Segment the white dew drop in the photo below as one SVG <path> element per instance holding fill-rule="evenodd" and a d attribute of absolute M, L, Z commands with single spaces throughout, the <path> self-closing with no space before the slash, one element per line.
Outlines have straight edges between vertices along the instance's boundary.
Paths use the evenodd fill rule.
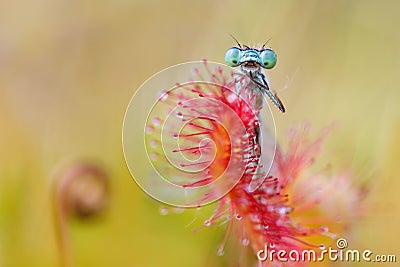
<path fill-rule="evenodd" d="M 176 114 L 177 118 L 182 119 L 183 119 L 183 114 L 180 112 L 179 112 Z"/>
<path fill-rule="evenodd" d="M 239 221 L 242 220 L 242 216 L 240 214 L 236 213 L 235 215 L 235 219 Z"/>
<path fill-rule="evenodd" d="M 237 99 L 237 98 L 236 94 L 229 94 L 227 98 L 228 102 L 230 103 L 234 103 Z"/>
<path fill-rule="evenodd" d="M 259 223 L 261 220 L 261 216 L 258 214 L 254 214 L 256 215 L 251 216 L 252 221 L 256 223 Z"/>
<path fill-rule="evenodd" d="M 153 117 L 152 122 L 154 126 L 158 127 L 161 123 L 161 119 L 158 117 Z"/>
<path fill-rule="evenodd" d="M 288 214 L 291 210 L 291 208 L 289 207 L 280 207 L 276 209 L 276 212 L 280 215 L 282 216 Z"/>
<path fill-rule="evenodd" d="M 242 245 L 244 246 L 248 246 L 250 244 L 250 240 L 247 238 L 243 237 L 241 241 Z"/>
<path fill-rule="evenodd" d="M 330 229 L 326 226 L 321 226 L 320 229 L 321 233 L 327 233 L 329 230 Z"/>
<path fill-rule="evenodd" d="M 333 233 L 331 233 L 330 232 L 329 237 L 333 239 L 337 239 L 338 237 L 338 235 Z"/>
<path fill-rule="evenodd" d="M 156 140 L 150 140 L 149 143 L 150 147 L 155 148 L 159 145 L 158 144 Z"/>
<path fill-rule="evenodd" d="M 146 134 L 152 134 L 154 130 L 155 129 L 151 126 L 149 125 L 145 127 L 145 130 Z"/>
<path fill-rule="evenodd" d="M 274 194 L 276 190 L 272 187 L 267 187 L 266 192 L 268 195 L 273 195 Z"/>
<path fill-rule="evenodd" d="M 156 161 L 158 158 L 158 154 L 156 153 L 152 153 L 151 152 L 150 157 L 152 161 Z"/>
<path fill-rule="evenodd" d="M 159 98 L 159 99 L 161 102 L 165 102 L 166 101 L 168 97 L 168 93 L 167 92 L 163 92 Z"/>
<path fill-rule="evenodd" d="M 217 248 L 217 252 L 216 252 L 218 256 L 223 256 L 224 254 L 224 247 L 225 246 L 221 245 Z"/>
<path fill-rule="evenodd" d="M 159 208 L 159 212 L 162 216 L 163 214 L 164 216 L 168 214 L 168 209 L 165 207 L 161 207 Z"/>

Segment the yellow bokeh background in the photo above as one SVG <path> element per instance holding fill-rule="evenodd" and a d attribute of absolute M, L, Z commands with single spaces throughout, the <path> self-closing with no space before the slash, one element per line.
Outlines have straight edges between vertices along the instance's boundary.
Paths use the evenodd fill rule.
<path fill-rule="evenodd" d="M 322 1 L 313 0 L 255 1 L 131 1 L 127 0 L 105 1 L 4 1 L 0 3 L 0 266 L 60 266 L 52 212 L 51 183 L 59 166 L 77 159 L 98 161 L 109 174 L 111 184 L 110 201 L 107 211 L 97 220 L 84 223 L 75 220 L 70 223 L 70 237 L 75 266 L 226 266 L 229 260 L 216 256 L 215 251 L 224 229 L 209 229 L 193 235 L 190 223 L 194 218 L 205 219 L 209 213 L 207 209 L 163 216 L 159 214 L 160 204 L 143 193 L 131 177 L 124 161 L 121 136 L 124 112 L 135 90 L 151 75 L 174 64 L 205 58 L 222 63 L 226 49 L 234 45 L 229 33 L 248 45 L 263 43 L 270 38 L 269 44 L 278 53 L 278 65 L 268 73 L 272 86 L 279 94 L 287 109 L 285 114 L 274 111 L 279 142 L 285 143 L 287 130 L 305 121 L 310 122 L 315 133 L 326 125 L 337 124 L 317 162 L 355 169 L 358 183 L 368 182 L 371 190 L 367 203 L 368 212 L 352 231 L 351 248 L 370 249 L 377 253 L 400 255 L 400 207 L 398 199 L 400 183 L 397 173 L 400 154 L 400 89 L 400 29 L 399 2 L 386 0 Z M 337 263 L 336 266 L 365 266 L 357 263 Z M 397 266 L 387 262 L 378 266 Z"/>

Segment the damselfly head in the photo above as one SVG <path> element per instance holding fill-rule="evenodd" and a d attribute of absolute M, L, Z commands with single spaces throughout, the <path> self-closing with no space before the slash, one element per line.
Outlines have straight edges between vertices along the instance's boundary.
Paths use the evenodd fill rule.
<path fill-rule="evenodd" d="M 227 50 L 225 57 L 225 61 L 228 66 L 234 67 L 241 66 L 244 70 L 251 71 L 255 71 L 260 69 L 260 67 L 267 69 L 273 68 L 276 64 L 277 60 L 277 56 L 275 52 L 271 49 L 267 48 L 255 49 L 257 48 L 251 48 L 247 46 L 233 47 Z"/>

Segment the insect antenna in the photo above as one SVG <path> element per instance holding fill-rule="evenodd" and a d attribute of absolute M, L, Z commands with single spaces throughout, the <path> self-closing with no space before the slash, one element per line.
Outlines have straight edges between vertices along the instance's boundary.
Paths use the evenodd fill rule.
<path fill-rule="evenodd" d="M 240 44 L 236 38 L 231 34 L 230 35 L 235 41 L 239 47 L 240 48 L 242 48 L 241 44 Z"/>
<path fill-rule="evenodd" d="M 264 49 L 266 44 L 272 39 L 270 37 L 263 45 L 261 48 L 262 49 Z"/>

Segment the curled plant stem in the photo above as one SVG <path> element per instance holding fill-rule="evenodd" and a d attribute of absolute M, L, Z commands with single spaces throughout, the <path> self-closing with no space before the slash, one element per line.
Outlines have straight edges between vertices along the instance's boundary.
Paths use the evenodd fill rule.
<path fill-rule="evenodd" d="M 70 219 L 79 219 L 81 220 L 88 219 L 97 215 L 104 209 L 108 201 L 109 193 L 108 178 L 104 170 L 96 164 L 85 162 L 80 162 L 74 164 L 56 176 L 53 186 L 54 219 L 60 258 L 60 266 L 65 267 L 69 267 L 73 266 L 73 256 L 69 230 L 68 224 Z"/>

